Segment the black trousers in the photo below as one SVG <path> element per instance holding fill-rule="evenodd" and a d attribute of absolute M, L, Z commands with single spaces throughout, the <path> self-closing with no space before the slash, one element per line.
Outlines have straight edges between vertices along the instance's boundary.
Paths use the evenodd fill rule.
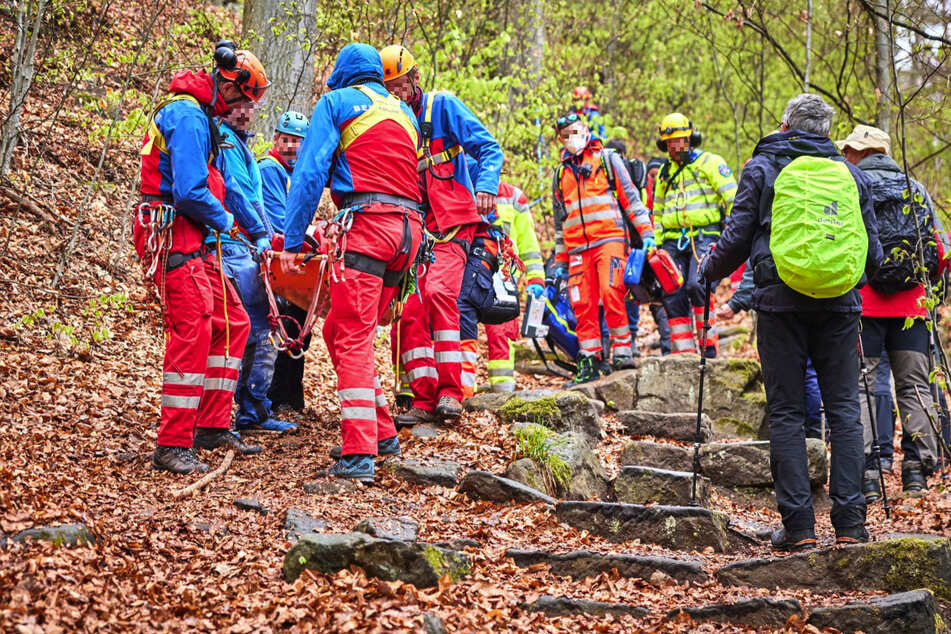
<path fill-rule="evenodd" d="M 280 352 L 276 359 L 274 372 L 268 396 L 272 403 L 272 412 L 282 405 L 286 405 L 296 410 L 303 410 L 305 406 L 303 386 L 304 364 L 305 356 L 295 359 L 285 352 Z M 288 302 L 281 301 L 280 313 L 292 317 L 301 325 L 306 317 L 306 311 Z M 299 330 L 294 323 L 289 320 L 285 320 L 284 325 L 289 337 L 294 339 L 299 334 Z M 308 350 L 311 339 L 311 334 L 304 339 L 303 351 Z"/>
<path fill-rule="evenodd" d="M 760 311 L 758 325 L 758 350 L 761 358 L 770 424 L 770 461 L 778 507 L 787 531 L 812 529 L 815 523 L 805 444 L 806 401 L 804 383 L 807 358 L 811 358 L 816 371 L 828 423 L 831 446 L 831 467 L 829 491 L 832 502 L 831 521 L 838 530 L 865 524 L 866 508 L 861 488 L 864 463 L 863 436 L 859 400 L 858 313 L 804 312 L 771 313 Z"/>

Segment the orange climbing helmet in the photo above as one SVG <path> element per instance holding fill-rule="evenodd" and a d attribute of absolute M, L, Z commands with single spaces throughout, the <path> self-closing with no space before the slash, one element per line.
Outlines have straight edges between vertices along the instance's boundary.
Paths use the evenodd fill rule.
<path fill-rule="evenodd" d="M 390 81 L 406 74 L 416 67 L 416 63 L 414 57 L 408 49 L 400 45 L 391 45 L 384 48 L 380 51 L 380 55 L 383 67 L 384 81 Z"/>
<path fill-rule="evenodd" d="M 216 48 L 215 58 L 219 75 L 224 79 L 234 82 L 242 93 L 253 102 L 258 102 L 270 85 L 263 66 L 256 56 L 250 50 L 234 50 L 233 43 L 220 42 Z"/>

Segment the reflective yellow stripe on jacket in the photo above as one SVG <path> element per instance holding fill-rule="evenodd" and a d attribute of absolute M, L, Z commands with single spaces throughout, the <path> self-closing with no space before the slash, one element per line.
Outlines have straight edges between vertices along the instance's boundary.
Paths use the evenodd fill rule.
<path fill-rule="evenodd" d="M 705 233 L 718 233 L 720 220 L 730 214 L 737 186 L 731 170 L 720 156 L 711 153 L 703 152 L 677 174 L 675 180 L 670 180 L 678 171 L 677 164 L 669 164 L 667 177 L 663 180 L 658 177 L 654 193 L 655 231 L 661 241 L 678 238 L 686 227 L 688 235 L 696 235 L 701 228 L 706 228 Z"/>
<path fill-rule="evenodd" d="M 355 85 L 354 87 L 370 99 L 371 103 L 367 110 L 353 119 L 341 133 L 338 149 L 343 152 L 360 136 L 376 124 L 386 120 L 394 121 L 404 129 L 412 140 L 414 145 L 418 147 L 419 140 L 416 128 L 401 107 L 400 100 L 390 94 L 385 97 L 362 85 Z"/>

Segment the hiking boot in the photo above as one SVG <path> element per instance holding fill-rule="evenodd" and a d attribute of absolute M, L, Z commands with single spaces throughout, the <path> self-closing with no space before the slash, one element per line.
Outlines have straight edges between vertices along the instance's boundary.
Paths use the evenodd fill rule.
<path fill-rule="evenodd" d="M 432 413 L 417 407 L 412 407 L 406 412 L 395 417 L 394 421 L 395 427 L 411 426 L 422 423 L 431 423 L 436 421 L 436 416 Z"/>
<path fill-rule="evenodd" d="M 817 547 L 817 540 L 813 529 L 808 529 L 789 532 L 784 528 L 780 528 L 773 532 L 771 536 L 771 544 L 774 549 L 787 552 L 799 552 Z"/>
<path fill-rule="evenodd" d="M 461 403 L 453 397 L 445 395 L 440 398 L 434 414 L 444 419 L 457 419 L 462 415 L 463 409 Z"/>
<path fill-rule="evenodd" d="M 231 448 L 243 455 L 253 455 L 262 453 L 262 448 L 259 446 L 247 444 L 241 441 L 236 435 L 226 428 L 208 428 L 198 427 L 195 434 L 194 447 L 207 450 L 212 450 L 221 447 L 226 447 Z"/>
<path fill-rule="evenodd" d="M 622 355 L 618 354 L 613 356 L 612 365 L 614 370 L 618 370 L 631 369 L 635 368 L 635 362 L 633 356 L 629 355 Z"/>
<path fill-rule="evenodd" d="M 613 373 L 614 369 L 609 361 L 597 359 L 595 364 L 600 376 L 607 376 Z"/>
<path fill-rule="evenodd" d="M 254 432 L 267 432 L 283 434 L 292 434 L 297 433 L 299 429 L 297 424 L 270 417 L 263 421 L 244 424 L 236 423 L 235 428 L 235 435 L 240 438 L 239 432 L 243 433 Z"/>
<path fill-rule="evenodd" d="M 153 469 L 169 471 L 178 474 L 188 474 L 194 471 L 205 472 L 209 470 L 208 465 L 199 461 L 190 447 L 168 446 L 158 445 L 154 451 L 152 461 Z"/>
<path fill-rule="evenodd" d="M 401 455 L 401 449 L 397 435 L 377 442 L 377 457 L 396 457 Z M 338 445 L 331 449 L 329 453 L 330 457 L 335 460 L 339 460 L 342 456 L 342 447 Z"/>
<path fill-rule="evenodd" d="M 902 481 L 902 489 L 906 492 L 917 492 L 929 489 L 928 488 L 926 479 L 920 467 L 913 465 L 903 465 L 901 473 Z"/>
<path fill-rule="evenodd" d="M 870 538 L 869 534 L 864 525 L 860 525 L 853 527 L 840 529 L 836 527 L 836 545 L 845 545 L 863 543 L 867 543 Z"/>
<path fill-rule="evenodd" d="M 320 478 L 329 477 L 355 480 L 363 483 L 370 484 L 374 483 L 374 476 L 375 470 L 374 459 L 373 455 L 354 454 L 343 456 L 329 468 L 317 472 L 316 477 Z"/>
<path fill-rule="evenodd" d="M 413 394 L 401 393 L 396 396 L 395 400 L 395 404 L 396 408 L 404 411 L 408 410 L 412 408 L 413 398 Z"/>
<path fill-rule="evenodd" d="M 881 468 L 884 473 L 891 473 L 893 469 L 893 459 L 890 457 L 881 457 L 880 462 L 881 460 Z"/>
<path fill-rule="evenodd" d="M 570 387 L 597 380 L 600 376 L 598 365 L 600 361 L 594 357 L 582 356 L 577 360 L 577 371 L 575 377 L 570 381 L 565 384 L 565 387 Z"/>
<path fill-rule="evenodd" d="M 863 482 L 862 491 L 867 504 L 876 502 L 882 498 L 882 493 L 878 476 L 878 472 L 866 472 Z"/>

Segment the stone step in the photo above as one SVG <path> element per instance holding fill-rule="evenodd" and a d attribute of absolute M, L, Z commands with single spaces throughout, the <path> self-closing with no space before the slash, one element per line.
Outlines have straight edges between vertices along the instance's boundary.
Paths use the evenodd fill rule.
<path fill-rule="evenodd" d="M 547 616 L 551 617 L 568 616 L 585 614 L 601 617 L 606 615 L 643 617 L 649 614 L 649 610 L 643 607 L 619 603 L 603 602 L 584 599 L 571 598 L 563 595 L 556 597 L 548 594 L 540 596 L 536 601 L 529 603 L 522 603 L 518 607 L 531 612 L 541 612 Z"/>
<path fill-rule="evenodd" d="M 697 436 L 697 411 L 672 413 L 638 410 L 627 410 L 618 413 L 618 419 L 625 428 L 626 432 L 631 435 L 647 435 L 681 441 L 694 442 Z M 713 425 L 709 416 L 703 414 L 701 418 L 701 431 L 700 438 L 701 442 L 707 442 L 713 438 Z"/>
<path fill-rule="evenodd" d="M 596 399 L 604 402 L 607 408 L 612 411 L 620 411 L 633 409 L 636 399 L 637 370 L 622 370 L 613 372 L 609 375 L 597 380 L 568 388 L 572 391 L 577 391 L 592 399 Z"/>
<path fill-rule="evenodd" d="M 524 568 L 540 563 L 548 564 L 552 574 L 570 577 L 575 580 L 580 578 L 597 576 L 603 572 L 617 571 L 621 577 L 649 580 L 658 570 L 680 583 L 688 581 L 699 583 L 707 581 L 708 577 L 697 561 L 687 561 L 664 557 L 609 553 L 605 554 L 592 552 L 584 550 L 558 554 L 542 551 L 534 551 L 515 549 L 508 549 L 504 556 L 512 558 L 517 566 Z"/>
<path fill-rule="evenodd" d="M 880 633 L 903 632 L 921 634 L 937 634 L 948 631 L 941 618 L 933 593 L 927 589 L 897 593 L 882 597 L 874 597 L 865 602 L 855 602 L 839 607 L 829 607 L 813 609 L 806 623 L 821 629 L 832 628 L 843 633 L 863 632 L 867 634 Z"/>
<path fill-rule="evenodd" d="M 352 531 L 362 533 L 376 538 L 406 541 L 416 541 L 418 537 L 419 525 L 417 521 L 408 517 L 371 517 L 361 521 Z"/>
<path fill-rule="evenodd" d="M 311 533 L 315 533 L 326 528 L 327 524 L 324 520 L 315 518 L 305 511 L 294 507 L 290 507 L 285 511 L 284 528 L 286 539 L 291 542 L 296 542 L 301 536 Z"/>
<path fill-rule="evenodd" d="M 600 414 L 603 404 L 598 401 L 594 401 L 577 392 L 542 390 L 524 390 L 510 393 L 492 393 L 478 394 L 466 400 L 464 406 L 467 411 L 490 411 L 496 413 L 504 422 L 517 423 L 524 422 L 541 424 L 557 432 L 578 432 L 584 436 L 589 446 L 595 447 L 599 441 L 601 433 Z"/>
<path fill-rule="evenodd" d="M 715 443 L 703 444 L 700 449 L 700 467 L 703 474 L 709 477 L 714 484 L 735 487 L 772 487 L 773 481 L 770 466 L 770 441 L 746 441 L 745 442 Z M 820 439 L 809 438 L 805 441 L 811 485 L 819 486 L 827 481 L 828 462 L 825 443 Z"/>
<path fill-rule="evenodd" d="M 771 597 L 759 597 L 751 599 L 743 599 L 731 604 L 717 604 L 701 607 L 690 607 L 678 608 L 670 611 L 667 616 L 672 619 L 683 613 L 698 621 L 707 620 L 751 627 L 772 628 L 783 628 L 790 617 L 802 613 L 802 606 L 796 599 L 778 599 Z"/>
<path fill-rule="evenodd" d="M 483 471 L 474 471 L 467 474 L 460 483 L 458 490 L 473 499 L 490 501 L 499 504 L 513 502 L 530 503 L 540 501 L 555 505 L 556 500 L 540 491 L 516 481 Z"/>
<path fill-rule="evenodd" d="M 614 483 L 614 495 L 617 502 L 629 504 L 647 504 L 652 503 L 679 506 L 690 505 L 693 488 L 693 472 L 676 471 L 637 466 L 623 466 Z M 709 479 L 698 475 L 696 488 L 697 502 L 700 506 L 708 506 L 711 488 Z"/>
<path fill-rule="evenodd" d="M 471 565 L 467 554 L 419 542 L 380 539 L 361 533 L 354 532 L 346 534 L 304 534 L 284 556 L 283 571 L 285 580 L 291 582 L 297 579 L 305 569 L 331 574 L 354 565 L 363 569 L 368 576 L 390 581 L 400 580 L 420 588 L 435 587 L 443 577 L 454 583 L 471 573 Z"/>
<path fill-rule="evenodd" d="M 424 486 L 440 486 L 450 488 L 455 487 L 458 483 L 462 465 L 456 462 L 431 459 L 418 460 L 414 459 L 390 459 L 384 460 L 381 467 L 392 472 L 397 476 L 407 481 Z"/>
<path fill-rule="evenodd" d="M 716 571 L 716 577 L 720 584 L 769 588 L 799 588 L 819 592 L 833 592 L 874 590 L 892 592 L 929 587 L 941 601 L 951 601 L 951 540 L 943 537 L 922 535 L 806 552 L 779 558 L 745 560 L 730 564 Z"/>
<path fill-rule="evenodd" d="M 741 441 L 737 442 L 718 442 L 704 443 L 700 449 L 700 472 L 715 485 L 729 487 L 772 487 L 772 475 L 770 470 L 769 441 Z M 619 460 L 621 466 L 645 466 L 663 469 L 688 471 L 692 470 L 693 448 L 661 442 L 633 441 L 622 450 Z M 805 439 L 811 484 L 820 486 L 827 481 L 828 462 L 825 445 L 820 439 Z"/>
<path fill-rule="evenodd" d="M 638 539 L 644 542 L 658 544 L 674 550 L 697 551 L 710 547 L 717 552 L 736 552 L 756 542 L 730 529 L 728 517 L 724 514 L 699 507 L 669 506 L 647 506 L 630 504 L 595 502 L 560 502 L 554 509 L 559 520 L 576 528 L 584 530 L 613 542 L 621 542 Z"/>

